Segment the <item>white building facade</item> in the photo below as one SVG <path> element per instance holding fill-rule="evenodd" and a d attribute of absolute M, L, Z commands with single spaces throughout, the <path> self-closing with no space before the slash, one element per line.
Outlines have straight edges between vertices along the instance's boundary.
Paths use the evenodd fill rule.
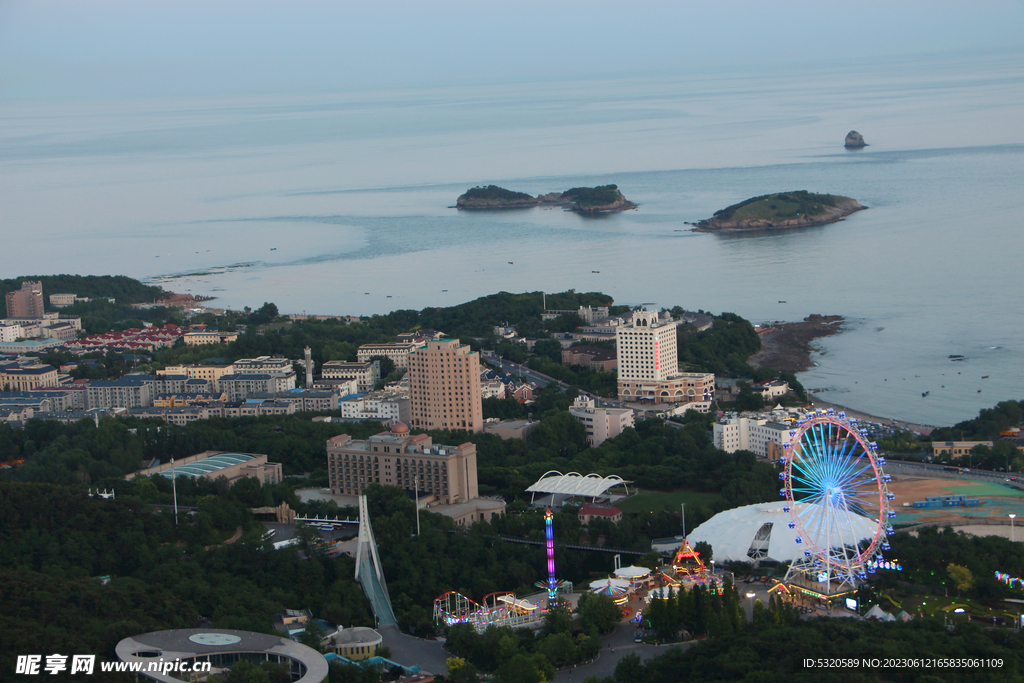
<path fill-rule="evenodd" d="M 734 415 L 725 417 L 713 425 L 713 441 L 716 448 L 731 453 L 741 450 L 747 450 L 760 457 L 768 458 L 786 446 L 790 441 L 790 432 L 793 428 L 790 424 L 776 421 L 772 418 L 763 416 L 741 416 Z M 776 444 L 774 448 L 769 444 Z"/>
<path fill-rule="evenodd" d="M 593 447 L 598 446 L 606 440 L 621 434 L 625 428 L 634 426 L 634 413 L 632 409 L 626 408 L 606 408 L 596 407 L 594 399 L 579 397 L 569 409 L 570 414 L 586 427 L 588 443 Z"/>

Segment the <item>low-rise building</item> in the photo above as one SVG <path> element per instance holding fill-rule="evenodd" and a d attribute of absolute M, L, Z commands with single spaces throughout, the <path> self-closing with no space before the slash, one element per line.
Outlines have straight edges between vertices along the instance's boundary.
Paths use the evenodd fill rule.
<path fill-rule="evenodd" d="M 87 386 L 87 408 L 123 408 L 146 407 L 151 406 L 153 394 L 151 384 L 143 378 L 130 376 L 115 380 L 100 380 L 92 382 Z"/>
<path fill-rule="evenodd" d="M 938 456 L 944 454 L 951 454 L 955 460 L 965 455 L 969 455 L 976 446 L 983 445 L 991 448 L 995 445 L 993 441 L 948 441 L 944 442 L 932 441 L 933 452 L 933 456 Z"/>
<path fill-rule="evenodd" d="M 21 366 L 8 364 L 0 368 L 0 387 L 6 391 L 30 391 L 40 387 L 56 385 L 58 381 L 58 372 L 56 368 L 48 365 Z"/>
<path fill-rule="evenodd" d="M 249 395 L 248 400 L 271 400 L 280 403 L 289 403 L 293 405 L 295 412 L 321 412 L 334 410 L 338 408 L 339 399 L 333 392 L 302 389 L 293 389 L 289 390 L 271 393 L 257 392 Z"/>
<path fill-rule="evenodd" d="M 140 470 L 125 477 L 128 481 L 138 476 L 186 477 L 214 479 L 224 476 L 231 484 L 244 477 L 255 478 L 263 484 L 276 484 L 282 481 L 282 466 L 278 463 L 268 462 L 268 455 L 215 451 L 207 451 L 171 462 Z"/>
<path fill-rule="evenodd" d="M 206 330 L 196 330 L 185 333 L 182 337 L 186 345 L 193 345 L 225 344 L 235 341 L 238 336 L 238 332 L 223 332 L 216 330 L 204 329 Z"/>
<path fill-rule="evenodd" d="M 784 380 L 776 378 L 756 383 L 753 387 L 753 391 L 760 394 L 766 403 L 772 402 L 789 392 L 789 384 Z"/>
<path fill-rule="evenodd" d="M 615 524 L 622 520 L 623 511 L 614 506 L 594 503 L 589 503 L 580 508 L 578 514 L 581 524 L 588 525 L 593 519 L 603 519 Z"/>
<path fill-rule="evenodd" d="M 632 409 L 626 408 L 611 408 L 597 407 L 594 400 L 586 397 L 578 397 L 569 409 L 570 414 L 584 425 L 587 432 L 588 443 L 593 447 L 599 445 L 608 439 L 620 435 L 625 428 L 634 426 L 634 413 Z"/>
<path fill-rule="evenodd" d="M 743 415 L 730 414 L 721 419 L 713 425 L 713 442 L 715 447 L 726 452 L 731 453 L 741 450 L 747 450 L 760 457 L 776 459 L 790 441 L 793 426 L 786 422 L 780 422 L 781 416 L 773 414 Z"/>
<path fill-rule="evenodd" d="M 539 425 L 539 421 L 534 420 L 510 419 L 501 421 L 496 418 L 489 418 L 484 421 L 483 432 L 490 433 L 498 435 L 502 440 L 517 439 L 528 441 L 531 432 Z"/>
<path fill-rule="evenodd" d="M 347 629 L 340 629 L 325 638 L 321 643 L 324 648 L 340 656 L 353 661 L 361 661 L 374 657 L 382 643 L 382 637 L 376 630 L 366 627 L 352 627 Z"/>
<path fill-rule="evenodd" d="M 326 379 L 355 379 L 357 383 L 357 392 L 364 393 L 371 391 L 380 379 L 380 362 L 372 361 L 351 362 L 345 361 L 327 361 L 321 367 L 321 378 Z"/>
<path fill-rule="evenodd" d="M 584 346 L 573 346 L 562 350 L 562 365 L 578 365 L 599 371 L 611 372 L 615 369 L 617 362 L 616 351 L 602 347 L 582 345 Z"/>
<path fill-rule="evenodd" d="M 381 391 L 364 394 L 357 394 L 342 398 L 339 402 L 339 407 L 342 419 L 374 420 L 391 422 L 408 420 L 410 415 L 408 394 Z"/>
<path fill-rule="evenodd" d="M 210 382 L 210 391 L 220 391 L 219 380 L 221 376 L 232 374 L 232 366 L 220 364 L 221 365 L 183 365 L 169 366 L 162 370 L 158 371 L 158 374 L 165 375 L 184 375 L 190 378 L 204 379 Z"/>
<path fill-rule="evenodd" d="M 294 388 L 294 372 L 290 378 L 264 373 L 254 373 L 250 374 L 234 374 L 221 376 L 218 381 L 219 390 L 228 396 L 229 401 L 240 401 L 244 400 L 254 393 L 274 393 Z"/>
<path fill-rule="evenodd" d="M 353 440 L 349 435 L 340 435 L 327 441 L 327 452 L 330 486 L 333 494 L 360 494 L 372 483 L 398 486 L 406 490 L 435 495 L 440 503 L 449 505 L 478 498 L 476 447 L 470 442 L 455 446 L 434 445 L 428 434 L 411 435 L 406 423 L 396 422 L 388 432 L 382 432 L 365 440 Z"/>
<path fill-rule="evenodd" d="M 386 357 L 394 362 L 396 369 L 407 369 L 409 355 L 414 349 L 418 348 L 418 344 L 411 342 L 385 342 L 387 343 L 365 344 L 357 348 L 357 360 L 363 363 L 377 356 Z"/>
<path fill-rule="evenodd" d="M 226 396 L 221 392 L 195 392 L 191 393 L 162 393 L 155 396 L 152 401 L 152 406 L 156 408 L 174 408 L 190 406 L 200 403 L 205 404 L 214 401 L 227 401 Z"/>

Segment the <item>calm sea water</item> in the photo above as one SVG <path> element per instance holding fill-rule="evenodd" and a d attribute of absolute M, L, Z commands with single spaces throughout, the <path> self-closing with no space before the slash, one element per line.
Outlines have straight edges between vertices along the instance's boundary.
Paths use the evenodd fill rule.
<path fill-rule="evenodd" d="M 217 295 L 217 304 L 238 308 L 274 301 L 285 312 L 363 314 L 459 303 L 494 291 L 604 291 L 621 303 L 651 303 L 738 313 L 755 321 L 798 320 L 811 313 L 844 315 L 848 331 L 821 342 L 822 354 L 802 380 L 828 399 L 876 414 L 932 424 L 951 424 L 1001 400 L 1021 398 L 1024 375 L 1019 259 L 1024 198 L 1024 58 L 1014 55 L 975 55 L 825 67 L 788 73 L 699 74 L 630 80 L 289 96 L 4 104 L 0 110 L 0 211 L 5 243 L 0 259 L 3 277 L 56 272 L 119 274 L 152 279 L 172 290 Z M 721 236 L 691 233 L 687 224 L 750 196 L 794 188 L 848 195 L 871 207 L 838 224 L 770 235 Z M 467 187 L 490 183 L 533 193 L 615 182 L 640 209 L 594 220 L 556 209 L 462 214 L 449 208 Z M 841 142 L 851 128 L 863 133 L 870 147 L 848 153 Z"/>

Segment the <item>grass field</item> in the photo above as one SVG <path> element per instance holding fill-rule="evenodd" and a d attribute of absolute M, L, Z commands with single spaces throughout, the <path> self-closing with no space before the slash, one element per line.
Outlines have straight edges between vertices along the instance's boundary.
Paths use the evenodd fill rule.
<path fill-rule="evenodd" d="M 616 503 L 615 506 L 628 513 L 653 512 L 667 508 L 678 511 L 681 504 L 702 503 L 709 506 L 721 498 L 718 493 L 697 492 L 681 490 L 669 492 L 655 491 L 644 491 L 633 497 Z"/>

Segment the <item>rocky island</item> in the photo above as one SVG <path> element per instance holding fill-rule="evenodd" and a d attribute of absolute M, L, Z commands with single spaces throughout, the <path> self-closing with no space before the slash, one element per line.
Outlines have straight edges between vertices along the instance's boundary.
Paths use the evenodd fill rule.
<path fill-rule="evenodd" d="M 713 217 L 695 223 L 694 232 L 756 231 L 819 226 L 839 221 L 849 214 L 868 208 L 851 198 L 837 195 L 812 193 L 802 190 L 760 196 L 749 199 L 716 212 Z"/>
<path fill-rule="evenodd" d="M 458 198 L 454 208 L 472 210 L 495 210 L 525 208 L 542 205 L 566 207 L 570 211 L 591 215 L 629 210 L 638 207 L 635 203 L 628 201 L 614 184 L 590 188 L 582 187 L 573 188 L 564 192 L 554 192 L 534 197 L 525 193 L 512 191 L 493 185 L 472 188 Z"/>
<path fill-rule="evenodd" d="M 867 146 L 867 144 L 864 140 L 863 136 L 858 132 L 852 129 L 847 135 L 844 142 L 844 147 L 851 149 L 858 149 Z"/>

